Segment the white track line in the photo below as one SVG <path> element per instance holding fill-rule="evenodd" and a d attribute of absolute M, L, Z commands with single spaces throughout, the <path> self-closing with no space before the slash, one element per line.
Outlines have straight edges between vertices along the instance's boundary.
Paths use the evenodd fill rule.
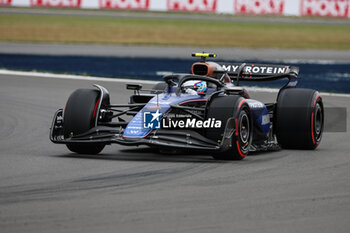
<path fill-rule="evenodd" d="M 16 76 L 14 75 L 29 77 L 41 77 L 46 78 L 63 79 L 78 80 L 101 81 L 111 82 L 128 83 L 134 83 L 155 84 L 159 82 L 160 81 L 141 80 L 133 79 L 111 78 L 106 78 L 90 76 L 71 75 L 61 74 L 44 73 L 36 72 L 30 72 L 16 71 L 0 69 L 0 75 L 11 75 Z M 250 87 L 246 87 L 247 90 L 252 91 L 268 92 L 272 93 L 276 93 L 280 90 L 278 89 L 272 88 Z M 345 97 L 350 98 L 350 94 L 343 94 L 333 93 L 321 92 L 323 96 Z"/>
<path fill-rule="evenodd" d="M 124 82 L 133 83 L 156 84 L 157 82 L 158 81 L 142 80 L 132 79 L 112 78 L 106 78 L 90 76 L 71 75 L 63 74 L 42 73 L 38 72 L 30 72 L 16 71 L 6 70 L 0 69 L 0 74 L 5 75 L 14 75 L 29 77 L 40 77 L 47 78 L 62 79 L 79 80 L 100 81 L 113 82 L 117 82 L 126 83 Z"/>

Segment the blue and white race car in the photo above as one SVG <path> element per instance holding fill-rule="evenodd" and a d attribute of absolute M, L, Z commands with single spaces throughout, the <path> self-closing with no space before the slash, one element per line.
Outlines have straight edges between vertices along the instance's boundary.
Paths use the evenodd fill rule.
<path fill-rule="evenodd" d="M 321 141 L 324 122 L 324 109 L 322 99 L 316 90 L 296 88 L 299 78 L 299 67 L 275 65 L 225 63 L 221 64 L 214 62 L 206 61 L 206 57 L 216 57 L 216 54 L 202 53 L 197 53 L 192 56 L 201 57 L 201 61 L 193 64 L 190 74 L 175 74 L 164 76 L 163 81 L 157 84 L 150 90 L 143 90 L 142 85 L 134 84 L 127 84 L 126 88 L 134 91 L 128 104 L 111 104 L 109 92 L 103 86 L 95 85 L 96 89 L 79 89 L 73 92 L 67 102 L 65 109 L 60 109 L 55 113 L 50 132 L 51 142 L 65 144 L 69 150 L 81 154 L 96 154 L 102 151 L 105 146 L 114 143 L 133 146 L 146 145 L 168 151 L 189 150 L 201 151 L 212 155 L 215 159 L 230 160 L 239 160 L 245 158 L 249 152 L 256 151 L 277 150 L 281 148 L 298 149 L 315 149 Z M 270 103 L 263 103 L 257 100 L 251 99 L 246 89 L 240 86 L 240 82 L 251 81 L 269 81 L 286 79 L 286 83 L 278 93 L 276 102 Z"/>

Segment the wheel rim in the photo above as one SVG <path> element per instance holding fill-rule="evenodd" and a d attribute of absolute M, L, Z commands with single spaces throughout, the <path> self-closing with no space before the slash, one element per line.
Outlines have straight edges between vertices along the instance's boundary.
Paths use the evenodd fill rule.
<path fill-rule="evenodd" d="M 315 109 L 314 125 L 315 125 L 314 131 L 315 131 L 316 140 L 319 141 L 322 133 L 323 125 L 323 114 L 322 109 L 319 103 L 317 103 Z"/>
<path fill-rule="evenodd" d="M 250 134 L 250 128 L 249 119 L 246 113 L 244 113 L 240 119 L 239 129 L 240 135 L 240 139 L 243 144 L 246 145 L 249 140 Z"/>

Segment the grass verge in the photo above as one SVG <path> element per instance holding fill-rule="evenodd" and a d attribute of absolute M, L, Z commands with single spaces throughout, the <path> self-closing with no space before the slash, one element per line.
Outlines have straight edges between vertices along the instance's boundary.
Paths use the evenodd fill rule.
<path fill-rule="evenodd" d="M 31 15 L 0 14 L 0 41 L 27 42 L 77 43 L 119 44 L 136 45 L 166 45 L 220 47 L 281 48 L 294 49 L 327 49 L 350 50 L 350 27 L 345 25 L 312 25 L 268 23 L 250 23 L 182 20 L 170 19 L 152 19 L 88 17 Z"/>

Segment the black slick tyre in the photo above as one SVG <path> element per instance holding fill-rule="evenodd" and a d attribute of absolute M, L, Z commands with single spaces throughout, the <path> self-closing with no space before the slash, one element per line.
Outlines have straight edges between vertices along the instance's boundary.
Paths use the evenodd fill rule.
<path fill-rule="evenodd" d="M 214 159 L 221 160 L 240 160 L 244 158 L 248 155 L 250 145 L 251 145 L 253 134 L 253 127 L 251 115 L 249 107 L 245 99 L 240 96 L 218 96 L 210 101 L 207 111 L 207 118 L 214 118 L 217 120 L 221 120 L 222 124 L 222 127 L 218 129 L 209 129 L 206 134 L 208 138 L 217 142 L 221 142 L 223 138 L 224 133 L 226 124 L 231 124 L 234 131 L 229 140 L 231 140 L 229 144 L 230 146 L 226 148 L 221 152 L 217 152 L 212 155 Z"/>
<path fill-rule="evenodd" d="M 67 102 L 64 112 L 64 134 L 65 138 L 67 138 L 80 134 L 84 133 L 95 126 L 99 102 L 100 95 L 99 91 L 91 89 L 78 89 L 71 94 Z M 102 151 L 105 145 L 96 143 L 71 143 L 66 145 L 70 151 L 80 154 L 97 154 Z"/>
<path fill-rule="evenodd" d="M 282 148 L 289 149 L 307 149 L 312 150 L 317 148 L 321 141 L 324 125 L 324 109 L 322 99 L 320 95 L 317 91 L 309 89 L 301 89 L 287 89 L 282 91 L 278 97 L 275 115 L 275 130 L 278 142 Z"/>

